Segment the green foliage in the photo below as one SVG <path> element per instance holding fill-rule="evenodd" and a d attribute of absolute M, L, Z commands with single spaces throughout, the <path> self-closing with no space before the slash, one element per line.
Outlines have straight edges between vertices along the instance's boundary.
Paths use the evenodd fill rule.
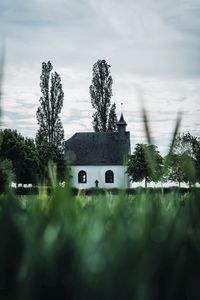
<path fill-rule="evenodd" d="M 170 165 L 169 179 L 173 181 L 177 181 L 180 185 L 181 182 L 189 183 L 189 185 L 194 184 L 197 182 L 200 182 L 200 142 L 199 138 L 193 136 L 188 132 L 186 133 L 180 134 L 176 137 Z"/>
<path fill-rule="evenodd" d="M 169 177 L 170 180 L 174 182 L 178 182 L 180 187 L 181 182 L 190 183 L 190 184 L 193 183 L 193 185 L 196 181 L 195 164 L 195 163 L 194 159 L 190 156 L 185 153 L 181 154 L 175 154 L 172 156 L 171 167 Z"/>
<path fill-rule="evenodd" d="M 127 167 L 127 172 L 133 182 L 139 182 L 145 179 L 145 186 L 147 186 L 147 182 L 151 182 L 152 181 L 156 182 L 160 179 L 162 174 L 163 160 L 157 149 L 158 148 L 154 145 L 141 144 L 137 144 L 134 151 L 132 155 L 129 156 Z"/>
<path fill-rule="evenodd" d="M 116 111 L 116 105 L 114 104 L 110 107 L 111 103 L 110 102 L 112 94 L 112 85 L 113 81 L 110 72 L 110 67 L 105 60 L 98 60 L 93 67 L 93 74 L 92 83 L 90 86 L 90 92 L 92 107 L 96 110 L 93 116 L 93 127 L 96 132 L 101 131 L 105 132 L 109 130 L 110 131 L 115 131 L 117 122 L 116 114 L 115 109 Z"/>
<path fill-rule="evenodd" d="M 133 195 L 125 195 L 122 191 L 115 195 L 108 194 L 91 197 L 86 197 L 80 193 L 76 196 L 72 196 L 68 185 L 61 187 L 57 183 L 54 171 L 50 165 L 52 188 L 50 195 L 46 194 L 45 189 L 41 190 L 39 195 L 34 197 L 28 196 L 20 199 L 11 194 L 0 197 L 0 285 L 5 295 L 11 299 L 19 300 L 71 299 L 135 299 L 158 300 L 162 299 L 171 300 L 194 299 L 199 290 L 198 280 L 200 272 L 200 241 L 199 237 L 200 223 L 199 218 L 200 208 L 197 194 L 195 189 L 190 193 L 181 194 L 172 192 L 163 196 L 160 191 L 150 190 L 138 191 Z"/>
<path fill-rule="evenodd" d="M 42 182 L 49 182 L 49 174 L 48 165 L 50 161 L 56 164 L 58 179 L 63 182 L 65 172 L 66 162 L 64 158 L 64 154 L 54 145 L 52 144 L 48 144 L 48 143 L 44 141 L 42 142 L 37 144 L 38 157 L 39 163 L 39 181 Z"/>
<path fill-rule="evenodd" d="M 9 160 L 12 162 L 13 172 L 14 176 L 13 180 L 18 184 L 20 183 L 25 184 L 36 184 L 40 181 L 48 180 L 48 165 L 49 161 L 53 161 L 57 166 L 58 179 L 63 180 L 65 172 L 66 163 L 64 159 L 64 154 L 55 146 L 44 141 L 36 146 L 33 140 L 29 138 L 25 138 L 15 130 L 5 129 L 0 131 L 1 146 L 0 149 L 0 161 Z"/>
<path fill-rule="evenodd" d="M 194 158 L 196 158 L 198 155 L 199 149 L 200 147 L 198 138 L 193 136 L 188 132 L 186 133 L 178 134 L 176 138 L 174 150 L 176 153 L 180 154 L 184 153 Z"/>
<path fill-rule="evenodd" d="M 8 159 L 12 162 L 13 170 L 15 177 L 14 179 L 17 184 L 20 183 L 24 184 L 29 183 L 35 184 L 37 182 L 38 174 L 38 163 L 37 152 L 33 139 L 25 138 L 19 133 L 15 130 L 7 129 L 3 129 L 5 130 L 0 130 L 1 147 L 0 148 L 0 157 L 1 161 Z"/>
<path fill-rule="evenodd" d="M 38 182 L 39 174 L 39 163 L 38 152 L 35 145 L 34 140 L 33 140 L 29 138 L 25 138 L 24 142 L 24 146 L 25 158 L 23 162 L 24 169 L 22 173 L 22 176 L 21 183 L 25 184 L 29 184 L 30 183 L 35 184 Z"/>

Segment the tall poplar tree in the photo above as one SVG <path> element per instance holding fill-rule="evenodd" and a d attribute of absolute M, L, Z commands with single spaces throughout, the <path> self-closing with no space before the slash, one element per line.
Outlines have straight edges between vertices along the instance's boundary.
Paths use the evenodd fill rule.
<path fill-rule="evenodd" d="M 48 144 L 53 145 L 59 148 L 63 147 L 64 136 L 64 132 L 62 124 L 59 115 L 61 111 L 63 104 L 64 94 L 62 89 L 61 78 L 57 72 L 51 73 L 53 67 L 50 61 L 46 62 L 48 63 L 42 62 L 42 73 L 40 79 L 40 83 L 41 91 L 42 95 L 39 100 L 40 104 L 37 111 L 37 119 L 39 127 L 37 134 L 37 139 L 45 140 Z"/>
<path fill-rule="evenodd" d="M 40 105 L 37 110 L 36 114 L 39 127 L 38 131 L 36 135 L 36 142 L 39 154 L 40 159 L 41 173 L 43 177 L 47 177 L 47 171 L 48 161 L 52 161 L 57 164 L 59 177 L 63 176 L 60 174 L 64 172 L 64 156 L 63 152 L 64 148 L 64 130 L 61 122 L 60 117 L 61 110 L 63 106 L 64 94 L 62 88 L 61 79 L 58 73 L 52 71 L 53 67 L 50 61 L 46 62 L 48 63 L 42 62 L 42 73 L 40 79 L 40 84 L 42 96 L 39 98 Z"/>
<path fill-rule="evenodd" d="M 105 60 L 98 60 L 93 67 L 93 75 L 92 82 L 90 86 L 90 92 L 92 107 L 96 110 L 93 116 L 93 127 L 95 131 L 101 131 L 105 132 L 109 130 L 114 131 L 116 130 L 116 125 L 117 121 L 115 109 L 116 109 L 115 103 L 110 109 L 111 104 L 112 90 L 113 81 L 110 72 L 110 67 Z"/>

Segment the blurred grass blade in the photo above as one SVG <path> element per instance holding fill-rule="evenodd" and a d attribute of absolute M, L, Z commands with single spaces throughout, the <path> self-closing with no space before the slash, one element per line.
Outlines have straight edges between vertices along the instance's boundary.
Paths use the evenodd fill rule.
<path fill-rule="evenodd" d="M 3 76 L 4 64 L 5 58 L 4 60 L 5 55 L 5 51 L 3 46 L 0 54 L 0 125 L 1 127 L 1 122 L 2 108 L 1 110 L 2 104 L 2 92 Z"/>
<path fill-rule="evenodd" d="M 144 128 L 148 144 L 151 145 L 152 143 L 153 145 L 151 136 L 150 132 L 150 129 L 148 124 L 148 120 L 146 111 L 143 107 L 142 111 L 142 115 L 144 126 Z"/>
<path fill-rule="evenodd" d="M 170 145 L 170 149 L 168 154 L 171 154 L 173 150 L 176 138 L 177 135 L 179 130 L 182 118 L 182 113 L 180 112 L 179 111 L 178 115 L 175 128 L 171 144 Z"/>
<path fill-rule="evenodd" d="M 150 147 L 146 147 L 145 150 L 147 158 L 148 166 L 152 174 L 154 171 L 156 167 L 156 161 L 153 149 L 151 146 Z M 148 145 L 152 145 L 153 145 L 153 141 L 151 137 L 150 129 L 148 123 L 149 123 L 148 120 L 147 113 L 144 107 L 142 110 L 142 116 L 144 125 L 144 129 L 147 140 Z"/>
<path fill-rule="evenodd" d="M 55 189 L 58 183 L 57 182 L 57 172 L 56 165 L 51 161 L 49 161 L 48 166 L 50 180 L 52 188 Z"/>
<path fill-rule="evenodd" d="M 163 170 L 163 174 L 164 176 L 167 171 L 171 161 L 174 147 L 175 145 L 176 138 L 179 130 L 182 118 L 182 113 L 180 112 L 179 111 L 178 116 L 176 122 L 176 123 L 173 135 L 172 140 L 170 144 L 170 148 L 165 161 Z"/>

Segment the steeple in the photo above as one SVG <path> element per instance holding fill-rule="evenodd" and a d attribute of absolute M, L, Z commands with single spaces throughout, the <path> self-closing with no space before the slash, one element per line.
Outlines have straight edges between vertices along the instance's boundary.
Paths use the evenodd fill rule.
<path fill-rule="evenodd" d="M 120 135 L 124 135 L 126 131 L 126 128 L 127 124 L 124 119 L 123 114 L 123 103 L 121 103 L 121 116 L 118 122 L 117 123 L 118 131 Z"/>
<path fill-rule="evenodd" d="M 119 134 L 124 134 L 126 132 L 126 128 L 127 124 L 124 119 L 123 114 L 122 112 L 121 115 L 121 116 L 118 122 L 117 123 L 118 130 Z"/>

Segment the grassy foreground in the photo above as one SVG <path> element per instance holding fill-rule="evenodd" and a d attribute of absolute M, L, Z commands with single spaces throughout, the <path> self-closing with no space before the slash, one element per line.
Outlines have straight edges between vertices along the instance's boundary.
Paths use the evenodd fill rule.
<path fill-rule="evenodd" d="M 127 196 L 122 192 L 117 197 L 110 194 L 88 197 L 80 195 L 72 196 L 69 187 L 62 188 L 54 183 L 50 196 L 41 190 L 39 196 L 24 196 L 22 201 L 11 193 L 0 196 L 0 299 L 32 300 L 59 299 L 133 299 L 137 300 L 176 299 L 200 299 L 200 201 L 196 190 L 184 194 L 174 193 L 163 195 L 159 192 L 151 193 L 143 191 L 131 196 Z"/>

